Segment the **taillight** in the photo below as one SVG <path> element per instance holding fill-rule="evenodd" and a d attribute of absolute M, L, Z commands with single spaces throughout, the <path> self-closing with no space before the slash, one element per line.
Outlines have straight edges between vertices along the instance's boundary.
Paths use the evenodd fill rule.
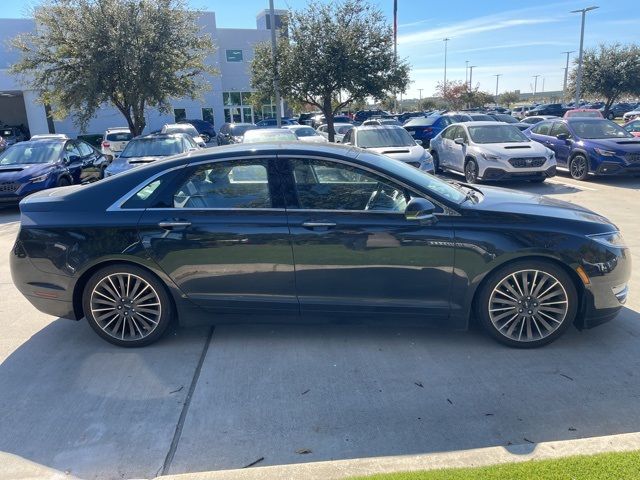
<path fill-rule="evenodd" d="M 102 147 L 104 148 L 108 148 L 110 147 L 110 143 L 107 141 L 103 141 L 102 143 Z"/>

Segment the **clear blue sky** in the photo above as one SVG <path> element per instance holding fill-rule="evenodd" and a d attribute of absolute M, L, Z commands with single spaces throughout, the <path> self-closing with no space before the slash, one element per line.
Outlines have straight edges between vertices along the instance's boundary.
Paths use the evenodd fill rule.
<path fill-rule="evenodd" d="M 479 82 L 481 88 L 490 92 L 495 91 L 495 74 L 501 74 L 499 91 L 518 89 L 531 92 L 533 84 L 532 75 L 539 75 L 538 91 L 542 90 L 543 78 L 545 90 L 561 90 L 565 57 L 561 52 L 579 48 L 580 15 L 568 11 L 599 4 L 600 9 L 587 13 L 585 46 L 589 47 L 604 43 L 626 43 L 639 41 L 640 11 L 636 0 L 537 0 L 530 2 L 511 0 L 460 0 L 456 2 L 415 0 L 399 0 L 398 16 L 399 32 L 399 54 L 409 60 L 413 67 L 412 82 L 407 97 L 417 97 L 419 88 L 423 88 L 423 96 L 432 95 L 437 81 L 443 79 L 444 55 L 443 37 L 450 37 L 448 44 L 448 79 L 465 79 L 465 60 L 476 66 L 473 72 L 473 84 Z M 216 12 L 218 27 L 233 28 L 255 28 L 255 14 L 268 6 L 268 0 L 188 0 L 193 7 Z M 28 15 L 24 0 L 3 0 L 0 16 L 13 18 Z M 276 8 L 300 8 L 307 4 L 307 0 L 275 0 Z M 371 0 L 387 14 L 391 24 L 393 0 Z"/>

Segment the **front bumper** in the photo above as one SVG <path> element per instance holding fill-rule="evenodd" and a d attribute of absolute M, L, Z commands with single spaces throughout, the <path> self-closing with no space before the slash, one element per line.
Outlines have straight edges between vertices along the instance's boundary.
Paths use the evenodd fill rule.
<path fill-rule="evenodd" d="M 556 175 L 556 166 L 555 165 L 544 170 L 530 171 L 519 171 L 507 170 L 497 167 L 487 167 L 482 173 L 480 177 L 481 180 L 494 181 L 519 180 L 529 180 L 544 179 L 552 177 Z"/>
<path fill-rule="evenodd" d="M 629 164 L 625 164 L 617 162 L 603 161 L 598 166 L 594 173 L 597 175 L 640 175 L 640 162 Z"/>

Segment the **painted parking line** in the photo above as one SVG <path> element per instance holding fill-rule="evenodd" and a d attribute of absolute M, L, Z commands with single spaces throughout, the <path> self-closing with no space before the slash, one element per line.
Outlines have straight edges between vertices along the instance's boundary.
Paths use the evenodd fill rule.
<path fill-rule="evenodd" d="M 561 178 L 563 180 L 553 179 L 548 180 L 549 182 L 557 184 L 562 184 L 569 185 L 573 186 L 582 190 L 594 191 L 598 191 L 598 189 L 590 187 L 585 186 L 583 183 L 575 182 L 565 178 Z"/>

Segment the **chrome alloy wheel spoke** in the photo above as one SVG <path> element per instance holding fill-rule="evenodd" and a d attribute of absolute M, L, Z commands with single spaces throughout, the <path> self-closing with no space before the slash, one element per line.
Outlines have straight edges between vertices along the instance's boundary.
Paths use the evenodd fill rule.
<path fill-rule="evenodd" d="M 162 312 L 162 307 L 160 299 L 155 289 L 146 281 L 142 278 L 130 273 L 114 273 L 106 276 L 98 282 L 91 293 L 90 306 L 93 317 L 100 328 L 109 335 L 122 341 L 131 341 L 143 339 L 153 332 L 159 323 Z"/>

